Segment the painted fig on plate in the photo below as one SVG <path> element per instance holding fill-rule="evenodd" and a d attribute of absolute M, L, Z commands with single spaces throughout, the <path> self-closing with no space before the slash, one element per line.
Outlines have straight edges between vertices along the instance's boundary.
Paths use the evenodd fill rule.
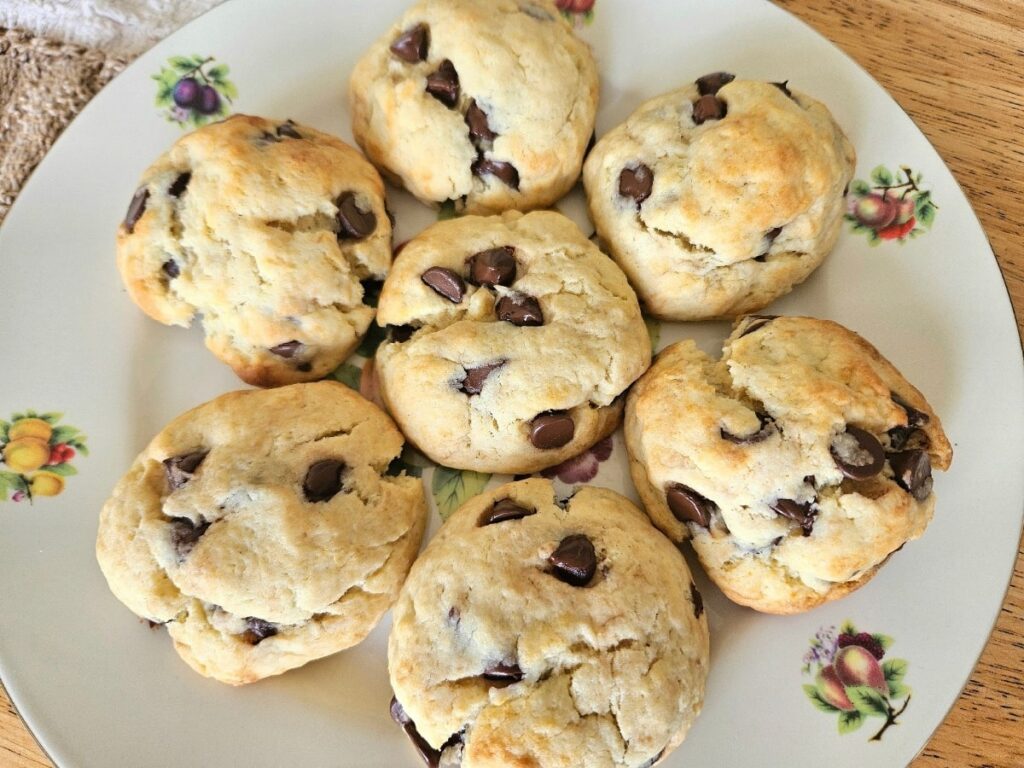
<path fill-rule="evenodd" d="M 850 700 L 846 693 L 845 688 L 832 664 L 822 668 L 816 680 L 817 689 L 822 698 L 831 705 L 842 711 L 851 711 L 855 709 L 855 705 Z"/>
<path fill-rule="evenodd" d="M 888 695 L 888 685 L 881 667 L 878 662 L 870 651 L 858 645 L 851 645 L 839 650 L 834 659 L 834 667 L 840 681 L 846 686 L 870 686 L 886 696 Z"/>

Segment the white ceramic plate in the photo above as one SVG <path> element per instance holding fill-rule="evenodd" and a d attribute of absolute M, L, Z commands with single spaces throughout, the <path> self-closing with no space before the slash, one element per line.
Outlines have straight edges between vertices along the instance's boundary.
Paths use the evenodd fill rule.
<path fill-rule="evenodd" d="M 3 465 L 0 510 L 0 672 L 14 702 L 58 766 L 415 766 L 418 760 L 388 715 L 389 690 L 384 660 L 388 621 L 354 650 L 239 690 L 198 677 L 176 657 L 164 632 L 147 628 L 109 594 L 92 554 L 98 512 L 110 489 L 145 443 L 174 415 L 241 384 L 203 348 L 201 332 L 162 327 L 144 317 L 125 296 L 113 260 L 113 236 L 142 170 L 180 134 L 194 114 L 153 104 L 161 84 L 154 79 L 173 57 L 197 55 L 231 110 L 299 120 L 350 139 L 345 83 L 357 56 L 398 17 L 406 1 L 238 0 L 211 12 L 148 52 L 99 95 L 61 138 L 25 189 L 0 233 L 0 282 L 5 308 L 0 326 L 0 418 L 9 423 L 32 408 L 55 424 L 0 428 L 1 442 L 49 437 L 53 465 L 35 480 L 33 500 L 18 496 L 19 476 L 33 478 L 31 450 Z M 1024 482 L 1024 384 L 1016 324 L 992 251 L 964 196 L 942 161 L 898 105 L 848 58 L 802 24 L 768 3 L 751 0 L 599 0 L 590 14 L 568 12 L 596 50 L 603 80 L 598 135 L 622 120 L 645 98 L 719 68 L 768 80 L 786 80 L 827 102 L 859 150 L 856 195 L 886 181 L 885 165 L 899 184 L 906 165 L 916 181 L 911 197 L 928 191 L 937 209 L 919 200 L 911 228 L 889 229 L 873 247 L 868 231 L 848 223 L 837 249 L 814 276 L 771 310 L 832 318 L 864 334 L 923 391 L 941 415 L 957 452 L 951 472 L 936 478 L 937 516 L 923 539 L 906 546 L 868 586 L 846 599 L 794 618 L 767 617 L 731 605 L 701 577 L 712 633 L 712 662 L 704 713 L 668 765 L 894 766 L 914 757 L 952 705 L 985 643 L 1004 594 L 1020 531 Z M 813 684 L 819 661 L 808 655 L 812 636 L 821 631 L 824 663 L 845 621 L 858 631 L 887 635 L 886 670 L 894 685 L 874 716 L 845 716 L 848 733 L 839 733 L 840 713 L 816 708 L 802 686 Z M 575 473 L 631 494 L 618 436 L 607 461 L 585 458 Z M 402 193 L 390 194 L 401 241 L 437 217 Z M 442 499 L 454 501 L 486 480 L 426 469 L 424 481 Z M 662 326 L 661 344 L 691 335 L 712 352 L 727 332 L 723 324 Z M 590 232 L 578 191 L 560 205 Z"/>

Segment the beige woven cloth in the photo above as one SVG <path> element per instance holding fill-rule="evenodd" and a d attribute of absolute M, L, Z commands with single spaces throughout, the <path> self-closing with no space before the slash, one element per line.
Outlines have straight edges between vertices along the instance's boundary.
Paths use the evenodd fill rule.
<path fill-rule="evenodd" d="M 100 89 L 129 63 L 125 59 L 110 57 L 98 50 L 54 41 L 25 32 L 0 27 L 0 223 L 29 175 L 70 121 Z"/>

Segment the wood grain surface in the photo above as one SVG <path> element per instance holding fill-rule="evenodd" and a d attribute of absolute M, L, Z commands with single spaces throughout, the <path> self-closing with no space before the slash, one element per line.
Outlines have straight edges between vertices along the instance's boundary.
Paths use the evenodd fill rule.
<path fill-rule="evenodd" d="M 778 0 L 778 4 L 795 14 L 846 51 L 895 97 L 935 146 L 965 190 L 990 238 L 1009 290 L 1022 333 L 1024 313 L 1024 2 L 1015 0 Z M 1024 768 L 1024 549 L 1022 545 L 1009 591 L 994 632 L 969 682 L 945 721 L 912 764 L 913 768 Z M 32 739 L 0 687 L 0 766 L 7 768 L 48 768 L 52 765 Z"/>

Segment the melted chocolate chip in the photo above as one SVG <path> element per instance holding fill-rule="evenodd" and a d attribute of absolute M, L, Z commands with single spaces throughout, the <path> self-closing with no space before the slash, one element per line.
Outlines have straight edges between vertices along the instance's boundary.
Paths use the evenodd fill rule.
<path fill-rule="evenodd" d="M 191 172 L 182 172 L 175 180 L 168 189 L 168 194 L 178 199 L 185 191 L 191 179 Z"/>
<path fill-rule="evenodd" d="M 620 172 L 618 186 L 619 195 L 633 199 L 639 211 L 642 202 L 650 196 L 653 186 L 653 172 L 646 164 L 640 163 L 634 168 L 625 168 Z"/>
<path fill-rule="evenodd" d="M 136 191 L 131 201 L 123 223 L 128 234 L 133 234 L 135 226 L 145 211 L 149 195 L 148 189 L 144 187 Z"/>
<path fill-rule="evenodd" d="M 472 141 L 476 144 L 485 141 L 492 141 L 496 138 L 498 134 L 491 130 L 488 121 L 488 115 L 479 107 L 475 99 L 470 101 L 467 110 L 465 117 L 465 121 L 469 129 L 469 134 Z"/>
<path fill-rule="evenodd" d="M 700 97 L 693 105 L 692 117 L 695 124 L 699 125 L 709 120 L 717 120 L 723 118 L 727 112 L 727 108 L 725 102 L 713 95 L 706 95 Z"/>
<path fill-rule="evenodd" d="M 517 663 L 498 662 L 487 667 L 483 673 L 483 677 L 489 681 L 500 683 L 507 685 L 521 681 L 525 675 Z"/>
<path fill-rule="evenodd" d="M 516 277 L 517 267 L 514 247 L 506 245 L 485 250 L 474 254 L 467 261 L 469 274 L 468 278 L 470 283 L 480 286 L 492 286 L 496 285 L 509 286 L 513 283 Z"/>
<path fill-rule="evenodd" d="M 297 340 L 291 340 L 279 344 L 269 348 L 270 352 L 280 357 L 287 359 L 292 359 L 303 346 L 301 342 Z"/>
<path fill-rule="evenodd" d="M 303 491 L 306 499 L 311 502 L 324 502 L 332 498 L 341 490 L 343 485 L 342 476 L 346 467 L 345 462 L 335 459 L 326 459 L 315 462 L 309 467 L 303 482 Z"/>
<path fill-rule="evenodd" d="M 391 701 L 390 708 L 391 717 L 397 724 L 401 726 L 416 750 L 425 763 L 432 768 L 437 768 L 441 755 L 441 750 L 434 749 L 418 732 L 414 724 L 395 696 Z"/>
<path fill-rule="evenodd" d="M 437 294 L 456 304 L 460 303 L 465 295 L 466 289 L 465 283 L 459 275 L 451 269 L 436 266 L 429 268 L 422 273 L 421 280 Z"/>
<path fill-rule="evenodd" d="M 478 521 L 478 526 L 480 527 L 508 521 L 516 520 L 536 514 L 536 510 L 525 507 L 507 498 L 498 501 L 481 515 Z"/>
<path fill-rule="evenodd" d="M 536 416 L 531 423 L 530 432 L 530 440 L 533 446 L 542 450 L 556 449 L 568 444 L 573 439 L 575 428 L 574 422 L 570 414 L 565 411 L 554 411 Z"/>
<path fill-rule="evenodd" d="M 285 137 L 295 139 L 301 139 L 302 137 L 296 128 L 294 123 L 291 119 L 276 127 L 276 134 L 280 137 Z"/>
<path fill-rule="evenodd" d="M 564 582 L 576 587 L 583 587 L 592 579 L 596 571 L 597 563 L 596 553 L 592 541 L 584 534 L 573 534 L 562 539 L 555 551 L 549 556 L 548 561 L 552 567 L 552 575 Z"/>
<path fill-rule="evenodd" d="M 908 426 L 913 427 L 919 427 L 927 424 L 929 420 L 929 416 L 925 413 L 915 408 L 911 405 L 903 398 L 895 392 L 890 392 L 891 399 L 906 412 L 907 418 Z"/>
<path fill-rule="evenodd" d="M 886 432 L 889 438 L 889 450 L 893 452 L 900 451 L 911 448 L 927 449 L 930 445 L 930 440 L 925 432 L 917 428 L 912 427 L 896 426 Z"/>
<path fill-rule="evenodd" d="M 356 201 L 355 194 L 351 191 L 346 191 L 337 199 L 336 204 L 338 209 L 337 218 L 339 229 L 338 239 L 360 239 L 369 235 L 375 230 L 377 222 L 376 217 L 372 210 L 366 212 L 360 208 Z"/>
<path fill-rule="evenodd" d="M 772 320 L 778 317 L 774 315 L 749 315 L 747 318 L 747 323 L 744 329 L 738 338 L 740 338 L 756 331 L 768 324 Z"/>
<path fill-rule="evenodd" d="M 718 90 L 725 85 L 735 80 L 735 75 L 727 72 L 716 72 L 700 77 L 695 81 L 701 96 L 717 94 Z"/>
<path fill-rule="evenodd" d="M 777 514 L 794 521 L 801 525 L 804 536 L 809 536 L 813 528 L 816 511 L 811 502 L 802 503 L 791 499 L 778 499 L 770 506 Z"/>
<path fill-rule="evenodd" d="M 915 449 L 892 454 L 888 457 L 896 482 L 916 499 L 922 501 L 930 495 L 933 484 L 929 454 L 923 450 Z"/>
<path fill-rule="evenodd" d="M 168 260 L 163 263 L 161 267 L 162 270 L 167 277 L 172 279 L 177 278 L 180 274 L 180 269 L 177 263 L 173 260 Z"/>
<path fill-rule="evenodd" d="M 388 325 L 386 328 L 389 340 L 396 343 L 403 343 L 409 340 L 416 331 L 416 327 L 409 325 Z"/>
<path fill-rule="evenodd" d="M 684 523 L 692 522 L 705 528 L 710 528 L 711 513 L 717 508 L 716 504 L 693 489 L 680 483 L 672 483 L 666 487 L 666 502 L 676 519 Z"/>
<path fill-rule="evenodd" d="M 498 319 L 519 326 L 541 326 L 544 322 L 543 314 L 538 300 L 532 296 L 514 295 L 501 296 L 494 307 Z"/>
<path fill-rule="evenodd" d="M 704 608 L 702 596 L 695 584 L 691 580 L 690 587 L 691 601 L 692 601 L 695 618 L 700 618 L 704 611 Z"/>
<path fill-rule="evenodd" d="M 837 435 L 830 444 L 830 453 L 837 466 L 846 477 L 856 480 L 866 480 L 878 474 L 884 466 L 885 456 L 881 443 L 871 434 L 860 428 L 848 425 L 846 431 Z"/>
<path fill-rule="evenodd" d="M 470 396 L 478 395 L 482 391 L 484 384 L 491 374 L 503 366 L 506 361 L 500 361 L 483 365 L 472 368 L 465 369 L 465 376 L 460 385 L 460 391 Z"/>
<path fill-rule="evenodd" d="M 791 99 L 795 100 L 792 93 L 788 87 L 788 79 L 787 81 L 777 82 L 773 82 L 772 84 L 781 90 L 785 95 Z"/>
<path fill-rule="evenodd" d="M 426 60 L 429 46 L 429 28 L 424 24 L 419 24 L 405 31 L 394 40 L 389 48 L 391 52 L 408 63 L 414 63 Z"/>
<path fill-rule="evenodd" d="M 254 617 L 247 617 L 245 620 L 247 627 L 245 631 L 242 635 L 242 639 L 249 644 L 255 646 L 267 638 L 278 634 L 278 630 L 277 626 L 270 622 Z"/>
<path fill-rule="evenodd" d="M 426 77 L 426 91 L 435 98 L 449 108 L 454 108 L 459 100 L 460 90 L 459 78 L 454 66 L 450 60 L 445 59 L 434 72 Z"/>
<path fill-rule="evenodd" d="M 193 476 L 208 454 L 208 451 L 195 451 L 188 453 L 168 458 L 163 461 L 168 484 L 172 491 L 184 486 Z"/>
<path fill-rule="evenodd" d="M 171 540 L 179 561 L 183 561 L 192 550 L 201 537 L 205 534 L 211 523 L 205 522 L 197 524 L 188 518 L 178 517 L 171 519 Z"/>
<path fill-rule="evenodd" d="M 724 428 L 720 428 L 720 434 L 722 438 L 736 444 L 745 445 L 758 443 L 766 439 L 776 431 L 776 426 L 774 421 L 770 415 L 762 412 L 755 412 L 760 424 L 758 431 L 748 435 L 739 436 L 729 432 Z"/>
<path fill-rule="evenodd" d="M 477 176 L 494 176 L 514 190 L 518 190 L 520 181 L 517 169 L 509 162 L 493 160 L 481 157 L 474 161 L 471 166 L 472 173 Z"/>
<path fill-rule="evenodd" d="M 280 136 L 274 133 L 270 133 L 269 131 L 264 131 L 259 138 L 258 141 L 265 144 L 280 143 L 282 140 Z"/>

